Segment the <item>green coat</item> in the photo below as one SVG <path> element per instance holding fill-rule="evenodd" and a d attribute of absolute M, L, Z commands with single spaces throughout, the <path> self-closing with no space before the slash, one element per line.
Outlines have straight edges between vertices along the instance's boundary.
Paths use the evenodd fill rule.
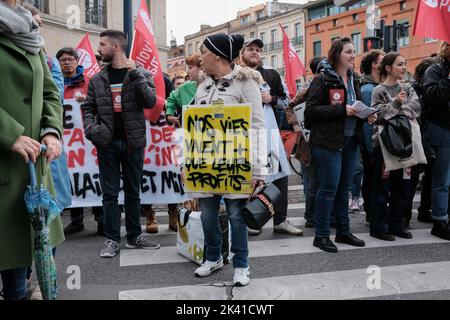
<path fill-rule="evenodd" d="M 193 81 L 188 81 L 176 90 L 172 92 L 167 100 L 166 107 L 166 115 L 174 115 L 177 109 L 182 109 L 183 106 L 188 104 L 192 102 L 195 96 L 197 88 L 197 82 Z"/>
<path fill-rule="evenodd" d="M 52 128 L 58 130 L 62 137 L 62 108 L 57 87 L 54 83 L 46 62 L 43 52 L 36 56 L 30 54 L 19 48 L 12 42 L 0 34 L 0 271 L 29 266 L 32 264 L 32 231 L 24 202 L 24 193 L 29 180 L 27 166 L 21 156 L 9 150 L 20 135 L 26 135 L 40 142 L 41 128 Z M 36 166 L 38 184 L 43 183 L 54 195 L 54 188 L 50 168 L 46 165 L 44 157 L 40 157 Z M 55 247 L 64 241 L 61 219 L 59 217 L 50 225 L 50 243 Z"/>

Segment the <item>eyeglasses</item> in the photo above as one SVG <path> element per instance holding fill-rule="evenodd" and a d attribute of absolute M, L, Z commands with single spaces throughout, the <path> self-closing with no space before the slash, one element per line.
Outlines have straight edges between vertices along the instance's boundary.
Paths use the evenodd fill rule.
<path fill-rule="evenodd" d="M 76 59 L 72 57 L 73 58 L 67 58 L 61 59 L 58 61 L 62 64 L 67 64 L 72 63 L 76 61 Z"/>

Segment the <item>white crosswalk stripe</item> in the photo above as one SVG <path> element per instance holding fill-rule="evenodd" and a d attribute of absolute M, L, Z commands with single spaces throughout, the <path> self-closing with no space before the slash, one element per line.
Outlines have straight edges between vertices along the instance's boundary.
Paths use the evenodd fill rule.
<path fill-rule="evenodd" d="M 280 240 L 270 239 L 272 240 L 249 241 L 249 258 L 312 253 L 318 253 L 322 251 L 312 245 L 312 237 L 292 237 Z M 123 266 L 149 265 L 169 263 L 179 263 L 186 262 L 186 259 L 178 254 L 175 246 L 168 246 L 154 251 L 132 250 L 122 250 L 120 257 L 120 265 Z M 353 247 L 343 244 L 335 244 L 340 251 L 351 250 L 362 250 L 370 248 L 391 247 L 408 245 L 445 243 L 448 241 L 430 236 L 430 229 L 412 230 L 413 239 L 406 240 L 398 238 L 394 241 L 389 242 L 372 238 L 366 233 L 356 234 L 354 235 L 366 242 L 366 246 L 362 248 Z"/>
<path fill-rule="evenodd" d="M 374 298 L 392 295 L 400 295 L 450 290 L 450 261 L 425 261 L 413 264 L 397 263 L 388 255 L 380 268 L 381 276 L 380 288 L 369 288 L 367 284 L 370 276 L 366 268 L 347 268 L 334 271 L 299 274 L 279 274 L 269 277 L 251 273 L 251 282 L 249 286 L 240 288 L 232 286 L 229 276 L 223 276 L 223 280 L 208 282 L 207 278 L 198 281 L 194 280 L 192 273 L 185 276 L 192 279 L 191 284 L 178 286 L 158 284 L 148 289 L 137 288 L 119 292 L 119 299 L 126 300 L 206 300 L 210 299 L 221 300 L 230 299 L 230 287 L 232 287 L 232 300 L 318 299 L 353 299 Z M 313 231 L 306 237 L 272 236 L 273 220 L 264 227 L 263 236 L 249 237 L 249 255 L 251 272 L 256 259 L 277 260 L 296 256 L 301 260 L 307 256 L 336 257 L 340 254 L 359 252 L 363 254 L 368 250 L 386 250 L 386 252 L 397 252 L 403 248 L 411 248 L 427 246 L 431 249 L 445 246 L 450 250 L 450 242 L 430 235 L 430 224 L 419 224 L 411 232 L 414 238 L 409 240 L 397 238 L 391 242 L 379 240 L 369 236 L 363 213 L 359 215 L 352 215 L 352 229 L 359 228 L 356 236 L 367 243 L 363 248 L 353 247 L 343 244 L 336 244 L 339 250 L 337 254 L 325 253 L 313 246 Z M 169 231 L 167 224 L 159 224 L 159 234 L 148 236 L 152 240 L 165 239 L 166 243 L 157 251 L 137 250 L 122 250 L 120 254 L 120 268 L 125 269 L 132 267 L 144 267 L 149 269 L 177 265 L 177 269 L 192 272 L 196 268 L 195 264 L 178 254 L 176 246 L 176 233 Z M 300 203 L 289 203 L 289 220 L 304 230 L 305 219 L 301 217 L 305 208 L 303 199 Z M 299 186 L 289 186 L 290 193 L 304 190 Z M 417 195 L 414 199 L 416 208 L 421 196 Z M 167 216 L 167 212 L 158 212 L 158 217 Z M 126 231 L 122 227 L 121 234 L 125 235 Z M 413 210 L 413 216 L 417 215 L 417 210 Z M 231 265 L 225 267 L 231 269 Z"/>
<path fill-rule="evenodd" d="M 450 289 L 450 261 L 430 263 L 392 266 L 380 268 L 382 279 L 380 288 L 367 286 L 368 275 L 366 269 L 361 269 L 301 275 L 253 279 L 248 287 L 234 287 L 233 292 L 233 300 L 325 300 L 335 300 L 373 298 L 392 295 L 438 291 Z M 128 300 L 194 300 L 227 299 L 226 291 L 223 286 L 205 285 L 184 286 L 141 290 L 119 292 L 119 299 Z"/>

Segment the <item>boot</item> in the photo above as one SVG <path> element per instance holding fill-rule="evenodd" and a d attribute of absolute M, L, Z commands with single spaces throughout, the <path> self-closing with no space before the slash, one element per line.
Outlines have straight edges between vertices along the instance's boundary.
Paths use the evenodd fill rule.
<path fill-rule="evenodd" d="M 420 210 L 419 208 L 418 213 L 418 221 L 426 223 L 432 223 L 434 222 L 431 215 L 431 211 L 427 210 Z"/>
<path fill-rule="evenodd" d="M 448 223 L 447 220 L 443 220 L 445 221 L 440 221 L 434 222 L 434 225 L 432 229 L 431 234 L 442 239 L 450 241 L 450 228 Z"/>
<path fill-rule="evenodd" d="M 168 211 L 169 217 L 169 229 L 172 231 L 177 232 L 178 228 L 178 209 L 173 209 L 175 210 L 170 210 Z"/>
<path fill-rule="evenodd" d="M 158 233 L 158 226 L 155 211 L 152 209 L 145 209 L 145 213 L 147 221 L 146 226 L 146 232 L 151 234 L 155 234 Z"/>

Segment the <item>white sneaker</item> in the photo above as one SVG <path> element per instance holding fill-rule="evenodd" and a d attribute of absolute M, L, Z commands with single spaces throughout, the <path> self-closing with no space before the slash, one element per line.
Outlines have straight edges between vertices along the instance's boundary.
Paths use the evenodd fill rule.
<path fill-rule="evenodd" d="M 350 206 L 350 211 L 355 211 L 353 212 L 360 211 L 359 203 L 359 199 L 352 199 Z"/>
<path fill-rule="evenodd" d="M 234 269 L 233 284 L 236 286 L 247 286 L 250 282 L 249 274 L 250 274 L 248 266 L 247 268 L 236 268 Z"/>
<path fill-rule="evenodd" d="M 222 256 L 220 260 L 216 262 L 206 261 L 198 268 L 197 268 L 195 272 L 195 276 L 200 277 L 206 277 L 213 273 L 213 272 L 218 270 L 222 268 L 224 265 Z"/>
<path fill-rule="evenodd" d="M 298 228 L 297 229 L 294 225 L 293 226 L 289 220 L 285 220 L 283 223 L 276 225 L 274 225 L 273 231 L 276 233 L 281 233 L 296 236 L 302 236 L 304 231 Z"/>

